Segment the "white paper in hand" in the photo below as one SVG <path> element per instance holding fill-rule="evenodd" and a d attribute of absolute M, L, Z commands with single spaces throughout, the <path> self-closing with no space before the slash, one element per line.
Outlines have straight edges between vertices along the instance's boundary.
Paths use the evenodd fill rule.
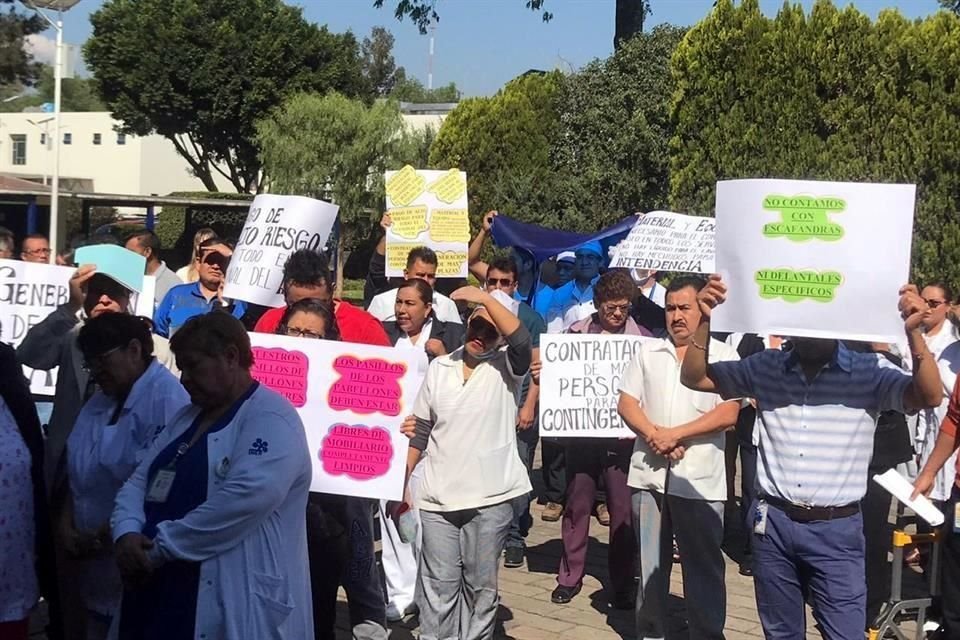
<path fill-rule="evenodd" d="M 915 487 L 895 469 L 891 469 L 881 474 L 874 475 L 873 480 L 879 484 L 900 501 L 906 505 L 933 527 L 941 526 L 945 519 L 943 513 L 937 509 L 926 496 L 921 495 L 915 500 L 910 499 Z"/>

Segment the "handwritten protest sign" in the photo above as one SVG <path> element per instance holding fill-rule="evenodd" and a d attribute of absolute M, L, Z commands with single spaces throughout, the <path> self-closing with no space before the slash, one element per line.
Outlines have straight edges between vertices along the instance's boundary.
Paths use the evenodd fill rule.
<path fill-rule="evenodd" d="M 399 430 L 404 417 L 409 414 L 422 381 L 425 355 L 422 351 L 252 333 L 254 358 L 253 377 L 286 397 L 298 411 L 306 429 L 313 467 L 311 491 L 376 499 L 397 500 L 402 499 L 408 440 Z"/>
<path fill-rule="evenodd" d="M 281 289 L 283 267 L 289 254 L 301 249 L 323 251 L 331 232 L 339 207 L 323 201 L 297 196 L 262 194 L 254 199 L 226 274 L 225 297 L 272 307 L 283 306 L 284 300 Z"/>
<path fill-rule="evenodd" d="M 599 334 L 543 334 L 540 343 L 541 369 L 540 433 L 545 437 L 597 437 L 614 438 L 634 437 L 633 432 L 624 424 L 617 411 L 620 382 L 624 371 L 643 340 L 648 339 L 640 336 Z"/>
<path fill-rule="evenodd" d="M 469 240 L 469 230 L 466 174 L 456 169 L 445 171 L 417 170 L 407 164 L 402 170 L 386 172 L 386 207 L 393 223 L 386 234 L 386 276 L 391 277 L 402 276 L 409 251 L 417 246 L 428 246 L 436 251 L 438 258 L 438 277 L 467 277 L 467 247 Z"/>
<path fill-rule="evenodd" d="M 702 273 L 713 273 L 715 269 L 714 261 L 715 247 L 714 240 L 715 224 L 714 219 L 662 211 L 655 211 L 640 216 L 636 224 L 625 239 L 618 245 L 610 267 L 642 270 Z"/>
<path fill-rule="evenodd" d="M 72 268 L 9 260 L 0 260 L 0 340 L 15 347 L 20 345 L 30 328 L 38 324 L 59 306 L 68 302 L 70 298 L 69 280 L 74 272 Z M 54 396 L 58 370 L 40 371 L 24 367 L 24 372 L 30 381 L 31 391 L 36 395 Z"/>
<path fill-rule="evenodd" d="M 915 193 L 915 185 L 850 183 L 756 179 L 727 181 L 717 183 L 716 212 L 717 269 L 729 287 L 727 301 L 714 312 L 712 326 L 718 332 L 739 332 L 894 342 L 902 337 L 903 325 L 897 310 L 899 288 L 908 281 Z"/>

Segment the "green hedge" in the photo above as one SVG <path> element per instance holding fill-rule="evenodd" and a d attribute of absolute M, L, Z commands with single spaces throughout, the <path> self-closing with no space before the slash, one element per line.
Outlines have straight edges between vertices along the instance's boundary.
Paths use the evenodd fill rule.
<path fill-rule="evenodd" d="M 239 235 L 246 217 L 246 210 L 227 211 L 193 207 L 190 228 L 184 228 L 186 208 L 177 206 L 166 206 L 158 215 L 155 230 L 162 243 L 164 260 L 172 267 L 180 267 L 190 260 L 193 236 L 197 229 L 204 227 L 211 227 L 220 235 L 227 238 L 235 238 Z M 202 191 L 204 192 L 174 192 L 167 195 L 171 197 L 217 200 L 252 200 L 252 196 L 248 194 Z"/>

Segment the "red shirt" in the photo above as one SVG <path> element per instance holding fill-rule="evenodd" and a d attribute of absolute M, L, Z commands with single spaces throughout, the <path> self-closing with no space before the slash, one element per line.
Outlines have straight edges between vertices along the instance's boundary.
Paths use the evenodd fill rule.
<path fill-rule="evenodd" d="M 334 301 L 334 313 L 341 336 L 341 341 L 379 346 L 391 346 L 390 341 L 380 321 L 365 311 L 348 303 L 341 301 Z M 275 333 L 279 325 L 286 308 L 269 309 L 256 323 L 254 331 L 262 333 Z"/>
<path fill-rule="evenodd" d="M 940 430 L 956 440 L 958 431 L 958 424 L 960 424 L 960 377 L 958 377 L 951 395 L 949 401 L 947 414 L 941 423 Z M 960 487 L 960 457 L 957 458 L 957 468 L 956 485 Z"/>

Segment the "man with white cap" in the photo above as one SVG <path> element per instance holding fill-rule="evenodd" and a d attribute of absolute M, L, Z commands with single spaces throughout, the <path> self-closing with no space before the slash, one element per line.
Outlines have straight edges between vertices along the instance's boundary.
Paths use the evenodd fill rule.
<path fill-rule="evenodd" d="M 587 318 L 596 311 L 593 301 L 593 286 L 600 276 L 600 269 L 603 263 L 603 249 L 598 241 L 588 241 L 575 249 L 575 266 L 574 279 L 555 290 L 546 317 L 548 333 L 558 333 L 564 331 L 576 322 Z"/>

